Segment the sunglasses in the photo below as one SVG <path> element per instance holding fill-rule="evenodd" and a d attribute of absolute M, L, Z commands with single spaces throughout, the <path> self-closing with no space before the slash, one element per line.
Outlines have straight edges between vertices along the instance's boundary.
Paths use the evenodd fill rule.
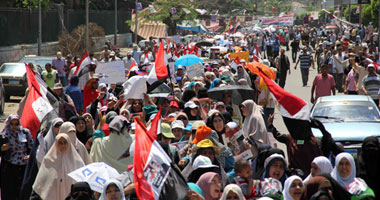
<path fill-rule="evenodd" d="M 53 126 L 56 128 L 58 128 L 63 124 L 60 123 Z"/>
<path fill-rule="evenodd" d="M 181 117 L 177 118 L 177 120 L 186 120 L 188 119 L 184 117 Z"/>
<path fill-rule="evenodd" d="M 21 125 L 18 123 L 10 123 L 10 125 L 17 126 Z"/>

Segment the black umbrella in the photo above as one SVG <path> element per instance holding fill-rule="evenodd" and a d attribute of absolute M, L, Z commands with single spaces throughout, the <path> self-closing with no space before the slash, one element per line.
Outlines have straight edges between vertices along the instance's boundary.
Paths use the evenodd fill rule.
<path fill-rule="evenodd" d="M 222 101 L 224 93 L 229 92 L 231 93 L 232 103 L 235 104 L 239 104 L 248 99 L 255 99 L 255 91 L 251 88 L 247 86 L 237 85 L 224 85 L 226 86 L 217 87 L 212 89 L 207 92 L 209 97 L 215 100 Z"/>
<path fill-rule="evenodd" d="M 199 41 L 201 42 L 197 42 L 196 45 L 198 47 L 205 46 L 210 47 L 214 45 L 210 42 L 206 41 Z"/>

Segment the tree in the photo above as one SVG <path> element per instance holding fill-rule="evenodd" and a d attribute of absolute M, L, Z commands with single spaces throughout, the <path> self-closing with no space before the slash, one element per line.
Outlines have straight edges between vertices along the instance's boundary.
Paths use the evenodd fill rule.
<path fill-rule="evenodd" d="M 22 8 L 34 9 L 38 8 L 38 0 L 16 0 L 14 4 L 15 7 Z M 50 0 L 41 0 L 41 7 L 43 10 L 47 10 L 49 8 L 49 4 Z"/>
<path fill-rule="evenodd" d="M 144 9 L 143 11 L 139 12 L 139 16 L 142 16 L 143 19 L 147 21 L 159 21 L 165 23 L 168 27 L 168 35 L 176 35 L 176 28 L 177 24 L 181 23 L 186 20 L 190 21 L 194 21 L 197 17 L 197 13 L 195 9 L 195 3 L 189 0 L 156 0 L 152 5 L 155 11 L 154 13 L 149 9 Z M 130 20 L 126 22 L 133 26 L 134 22 Z"/>

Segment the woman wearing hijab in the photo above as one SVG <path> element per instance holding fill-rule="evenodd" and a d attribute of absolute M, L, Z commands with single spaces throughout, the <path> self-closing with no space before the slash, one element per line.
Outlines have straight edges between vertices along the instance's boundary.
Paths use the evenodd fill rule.
<path fill-rule="evenodd" d="M 252 86 L 252 83 L 249 75 L 246 71 L 242 65 L 238 65 L 237 68 L 237 72 L 234 76 L 234 79 L 235 83 L 239 83 L 237 82 L 241 79 L 245 79 L 250 87 Z"/>
<path fill-rule="evenodd" d="M 86 182 L 78 182 L 72 185 L 71 186 L 71 190 L 69 196 L 64 200 L 95 200 L 94 192 L 91 190 L 90 185 Z"/>
<path fill-rule="evenodd" d="M 238 185 L 234 184 L 230 184 L 225 187 L 221 198 L 219 199 L 222 200 L 245 200 L 245 198 L 240 187 Z"/>
<path fill-rule="evenodd" d="M 130 148 L 132 142 L 135 136 L 130 135 L 129 132 L 130 124 L 126 118 L 121 116 L 116 116 L 109 125 L 111 131 L 110 135 L 103 138 L 98 138 L 94 140 L 90 155 L 91 159 L 95 162 L 104 162 L 113 167 L 120 173 L 125 171 L 128 167 L 128 165 L 133 163 L 133 155 L 126 158 L 119 159 L 128 148 Z"/>
<path fill-rule="evenodd" d="M 223 144 L 224 143 L 222 139 L 222 135 L 225 134 L 225 125 L 226 125 L 224 117 L 220 112 L 214 112 L 207 120 L 207 126 L 211 128 L 212 130 L 216 131 L 219 137 L 219 142 Z"/>
<path fill-rule="evenodd" d="M 204 196 L 206 200 L 217 200 L 221 197 L 222 183 L 220 176 L 216 173 L 212 172 L 208 172 L 204 174 L 203 174 L 196 183 L 202 190 L 203 192 L 203 196 Z"/>
<path fill-rule="evenodd" d="M 245 116 L 245 117 L 242 128 L 244 137 L 247 138 L 252 139 L 258 147 L 261 144 L 269 144 L 269 138 L 267 133 L 266 128 L 260 109 L 253 100 L 245 100 L 241 105 L 242 115 Z M 257 154 L 257 150 L 255 153 L 254 151 L 254 156 L 258 155 Z"/>
<path fill-rule="evenodd" d="M 46 155 L 43 160 L 35 181 L 33 185 L 33 190 L 36 195 L 31 195 L 34 196 L 38 195 L 41 199 L 45 200 L 50 199 L 62 200 L 66 198 L 70 193 L 71 185 L 75 183 L 75 181 L 67 175 L 69 173 L 81 167 L 85 166 L 84 162 L 75 149 L 74 145 L 72 144 L 69 136 L 65 134 L 57 134 L 54 145 L 50 149 Z"/>
<path fill-rule="evenodd" d="M 99 199 L 100 200 L 125 200 L 124 191 L 124 190 L 121 183 L 117 180 L 109 180 L 104 186 L 103 191 Z"/>
<path fill-rule="evenodd" d="M 55 118 L 51 123 L 51 125 L 49 130 L 45 137 L 40 133 L 38 136 L 38 139 L 40 143 L 36 154 L 36 158 L 38 162 L 38 165 L 40 165 L 45 155 L 55 143 L 55 138 L 58 134 L 60 128 L 63 122 L 64 121 L 60 118 Z"/>
<path fill-rule="evenodd" d="M 202 120 L 200 112 L 200 107 L 192 101 L 189 101 L 185 103 L 184 107 L 185 107 L 184 111 L 187 115 L 189 120 Z"/>
<path fill-rule="evenodd" d="M 80 116 L 75 116 L 70 118 L 70 122 L 71 122 L 75 125 L 77 137 L 83 144 L 86 144 L 88 137 L 88 133 L 86 125 L 86 121 L 84 117 Z"/>
<path fill-rule="evenodd" d="M 303 186 L 302 179 L 298 176 L 294 175 L 286 179 L 284 186 L 283 195 L 283 200 L 300 200 L 302 196 L 303 192 Z"/>
<path fill-rule="evenodd" d="M 205 120 L 207 119 L 207 114 L 203 108 L 201 104 L 199 99 L 197 97 L 193 97 L 192 99 L 191 97 L 191 101 L 192 101 L 198 106 L 199 110 L 199 114 L 202 119 Z"/>
<path fill-rule="evenodd" d="M 365 180 L 369 187 L 373 189 L 377 197 L 380 197 L 380 181 L 379 183 L 380 177 L 380 148 L 378 138 L 373 136 L 372 136 L 365 138 L 362 144 L 362 150 L 358 158 L 358 173 L 357 171 L 358 176 Z"/>
<path fill-rule="evenodd" d="M 313 197 L 317 199 L 319 199 L 315 197 L 320 196 L 318 197 L 325 195 L 328 199 L 333 200 L 333 199 L 338 200 L 343 200 L 347 199 L 347 200 L 351 199 L 351 194 L 334 179 L 330 174 L 322 173 L 310 179 L 306 185 L 302 197 L 303 200 L 309 200 Z"/>
<path fill-rule="evenodd" d="M 222 81 L 218 78 L 215 78 L 212 82 L 210 87 L 209 88 L 210 91 L 212 89 L 219 86 L 221 82 Z"/>
<path fill-rule="evenodd" d="M 70 138 L 73 145 L 75 149 L 82 159 L 85 164 L 87 165 L 92 163 L 87 150 L 83 143 L 77 139 L 76 129 L 74 124 L 71 122 L 64 122 L 61 126 L 59 130 L 59 133 L 62 133 L 67 134 Z"/>
<path fill-rule="evenodd" d="M 186 127 L 189 122 L 189 120 L 187 114 L 183 112 L 179 112 L 176 117 L 176 120 L 181 120 L 183 123 L 185 127 Z"/>
<path fill-rule="evenodd" d="M 283 155 L 279 154 L 272 154 L 272 155 L 265 159 L 264 166 L 265 170 L 261 178 L 263 180 L 266 178 L 273 178 L 279 180 L 283 186 L 285 181 L 287 178 L 285 171 L 287 167 L 287 163 L 285 160 Z"/>
<path fill-rule="evenodd" d="M 141 113 L 143 112 L 143 107 L 144 107 L 142 99 L 133 99 L 129 109 L 130 114 Z"/>
<path fill-rule="evenodd" d="M 311 173 L 304 179 L 303 184 L 306 185 L 308 181 L 309 180 L 313 177 L 321 173 L 325 173 L 329 174 L 331 173 L 333 168 L 329 159 L 323 156 L 319 156 L 315 158 L 314 159 L 311 164 Z"/>
<path fill-rule="evenodd" d="M 5 123 L 5 126 L 0 135 L 1 154 L 0 175 L 1 199 L 7 200 L 8 199 L 17 199 L 21 188 L 22 183 L 27 162 L 29 158 L 29 154 L 32 148 L 33 144 L 33 139 L 28 129 L 23 128 L 20 124 L 20 119 L 18 115 L 12 114 L 8 116 L 8 117 Z"/>
<path fill-rule="evenodd" d="M 335 166 L 331 174 L 331 175 L 339 184 L 345 188 L 353 181 L 356 176 L 356 168 L 355 164 L 354 159 L 351 154 L 343 152 L 343 153 L 338 154 L 335 160 L 336 165 Z"/>

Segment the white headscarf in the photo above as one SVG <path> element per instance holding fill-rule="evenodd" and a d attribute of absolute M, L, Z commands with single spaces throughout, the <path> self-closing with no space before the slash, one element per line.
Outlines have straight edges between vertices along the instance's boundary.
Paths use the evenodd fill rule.
<path fill-rule="evenodd" d="M 320 173 L 325 173 L 329 174 L 331 173 L 333 169 L 331 163 L 329 159 L 323 156 L 317 156 L 319 157 L 314 158 L 312 162 L 313 163 L 314 163 L 319 167 L 320 171 Z M 308 181 L 312 178 L 312 174 L 311 173 L 304 179 L 303 184 L 306 185 Z"/>
<path fill-rule="evenodd" d="M 219 199 L 222 200 L 226 200 L 227 196 L 230 191 L 232 191 L 238 195 L 239 199 L 240 200 L 244 200 L 246 199 L 243 194 L 241 189 L 238 185 L 234 184 L 231 184 L 227 185 L 224 189 L 224 191 L 221 198 Z"/>
<path fill-rule="evenodd" d="M 65 134 L 57 134 L 54 145 L 50 149 L 46 155 L 43 160 L 35 181 L 33 185 L 33 190 L 43 199 L 49 199 L 64 200 L 69 194 L 71 189 L 71 185 L 75 183 L 75 181 L 67 175 L 69 173 L 81 167 L 85 166 L 84 162 L 75 149 L 69 137 Z M 68 142 L 68 147 L 67 151 L 63 154 L 58 151 L 58 139 L 63 138 Z"/>
<path fill-rule="evenodd" d="M 282 192 L 284 196 L 283 200 L 293 200 L 293 198 L 291 196 L 289 191 L 292 183 L 293 183 L 294 180 L 300 180 L 302 183 L 302 179 L 298 176 L 296 175 L 294 175 L 286 179 L 285 184 L 284 182 L 284 187 L 283 192 Z"/>
<path fill-rule="evenodd" d="M 265 123 L 261 113 L 260 109 L 253 100 L 246 100 L 241 104 L 248 109 L 248 112 L 243 123 L 243 129 L 242 127 L 244 137 L 250 137 L 261 144 L 269 144 L 269 138 L 266 129 Z"/>
<path fill-rule="evenodd" d="M 109 180 L 104 186 L 103 191 L 99 199 L 100 200 L 107 200 L 106 195 L 106 191 L 109 185 L 114 184 L 119 188 L 121 195 L 121 200 L 125 200 L 124 190 L 121 183 L 117 180 Z"/>
<path fill-rule="evenodd" d="M 353 181 L 356 176 L 356 168 L 355 164 L 354 159 L 351 154 L 343 152 L 344 153 L 341 153 L 336 156 L 335 163 L 336 164 L 331 174 L 332 177 L 341 185 L 345 188 Z M 338 169 L 339 162 L 343 159 L 344 158 L 345 158 L 350 162 L 351 166 L 351 172 L 349 176 L 345 178 L 340 175 Z"/>
<path fill-rule="evenodd" d="M 92 162 L 90 157 L 88 153 L 86 148 L 82 142 L 78 140 L 76 135 L 76 130 L 75 125 L 71 122 L 64 122 L 61 126 L 59 132 L 59 133 L 63 133 L 68 135 L 70 138 L 76 150 L 80 156 L 83 160 L 86 165 L 91 164 Z M 73 132 L 74 130 L 75 132 Z"/>

